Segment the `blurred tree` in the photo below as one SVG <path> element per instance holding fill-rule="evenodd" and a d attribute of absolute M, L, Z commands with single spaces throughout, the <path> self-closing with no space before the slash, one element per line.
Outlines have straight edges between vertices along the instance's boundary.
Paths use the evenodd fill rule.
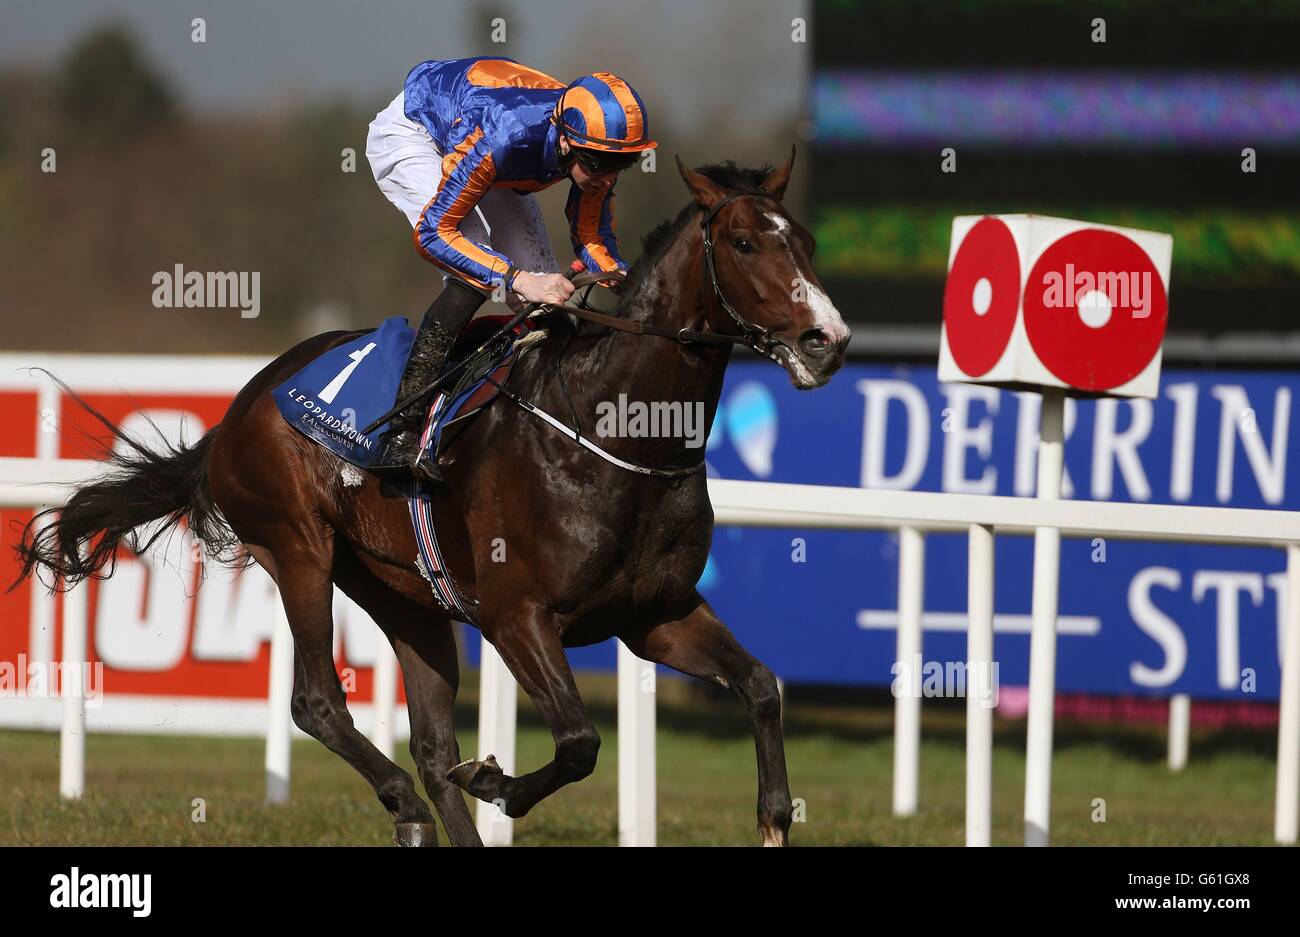
<path fill-rule="evenodd" d="M 57 99 L 64 119 L 74 125 L 79 138 L 102 144 L 119 143 L 173 122 L 177 115 L 176 102 L 162 75 L 145 59 L 132 35 L 126 28 L 116 24 L 106 24 L 95 29 L 80 39 L 69 52 L 57 77 Z"/>

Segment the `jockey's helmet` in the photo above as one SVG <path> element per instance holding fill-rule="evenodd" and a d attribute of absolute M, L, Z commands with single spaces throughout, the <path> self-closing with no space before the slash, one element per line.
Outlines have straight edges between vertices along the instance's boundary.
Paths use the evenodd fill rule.
<path fill-rule="evenodd" d="M 557 102 L 551 118 L 571 144 L 571 155 L 581 160 L 587 169 L 596 173 L 622 170 L 633 164 L 641 152 L 657 147 L 657 142 L 650 138 L 647 113 L 641 98 L 631 86 L 614 74 L 606 71 L 580 77 L 569 84 Z"/>

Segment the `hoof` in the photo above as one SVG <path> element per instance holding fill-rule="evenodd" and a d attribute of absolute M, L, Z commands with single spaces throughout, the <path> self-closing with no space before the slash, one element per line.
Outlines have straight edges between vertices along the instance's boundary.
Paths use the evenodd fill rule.
<path fill-rule="evenodd" d="M 493 755 L 489 755 L 485 760 L 467 760 L 453 767 L 447 774 L 447 780 L 479 799 L 490 803 L 500 798 L 506 777 Z"/>
<path fill-rule="evenodd" d="M 434 823 L 406 822 L 395 823 L 394 844 L 400 847 L 436 847 L 438 843 L 436 828 Z"/>

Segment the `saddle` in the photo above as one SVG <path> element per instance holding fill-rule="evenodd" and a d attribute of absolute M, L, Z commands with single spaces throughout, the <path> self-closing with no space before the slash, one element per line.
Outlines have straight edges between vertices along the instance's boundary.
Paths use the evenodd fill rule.
<path fill-rule="evenodd" d="M 471 356 L 460 369 L 455 380 L 435 393 L 426 414 L 424 439 L 428 457 L 433 459 L 472 419 L 496 398 L 507 381 L 520 353 L 546 337 L 546 332 L 529 332 L 522 336 L 506 335 Z M 448 364 L 443 373 L 463 360 L 498 328 L 489 319 L 474 323 L 461 335 L 448 358 Z"/>
<path fill-rule="evenodd" d="M 359 469 L 385 468 L 379 439 L 389 426 L 385 422 L 367 434 L 361 430 L 392 407 L 415 334 L 404 317 L 392 317 L 378 327 L 327 350 L 271 393 L 284 420 L 308 437 Z M 545 332 L 528 332 L 522 339 L 512 334 L 502 335 L 461 367 L 453 381 L 433 395 L 425 423 L 425 443 L 431 457 L 454 436 L 445 432 L 453 423 L 462 426 L 491 402 L 508 378 L 520 347 L 527 347 L 545 337 Z M 460 339 L 449 357 L 449 369 L 460 361 L 498 327 L 488 321 L 472 325 Z"/>

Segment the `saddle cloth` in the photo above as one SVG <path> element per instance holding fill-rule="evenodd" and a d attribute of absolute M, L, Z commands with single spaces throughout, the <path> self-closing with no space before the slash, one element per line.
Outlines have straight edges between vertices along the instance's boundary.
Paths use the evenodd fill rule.
<path fill-rule="evenodd" d="M 391 317 L 375 329 L 328 350 L 271 392 L 282 417 L 297 430 L 354 466 L 365 469 L 384 466 L 379 439 L 389 426 L 385 423 L 368 435 L 360 430 L 392 406 L 415 334 L 404 317 Z M 453 381 L 435 394 L 426 417 L 421 441 L 428 458 L 435 458 L 449 423 L 462 421 L 483 408 L 496 396 L 498 384 L 504 384 L 514 360 L 514 340 L 510 335 L 470 363 Z M 415 563 L 430 582 L 437 602 L 453 617 L 473 623 L 475 602 L 460 594 L 446 571 L 434 528 L 430 494 L 412 481 L 407 494 L 419 554 Z M 452 362 L 459 361 L 462 353 L 456 350 L 449 357 Z M 460 344 L 472 344 L 473 336 Z"/>

